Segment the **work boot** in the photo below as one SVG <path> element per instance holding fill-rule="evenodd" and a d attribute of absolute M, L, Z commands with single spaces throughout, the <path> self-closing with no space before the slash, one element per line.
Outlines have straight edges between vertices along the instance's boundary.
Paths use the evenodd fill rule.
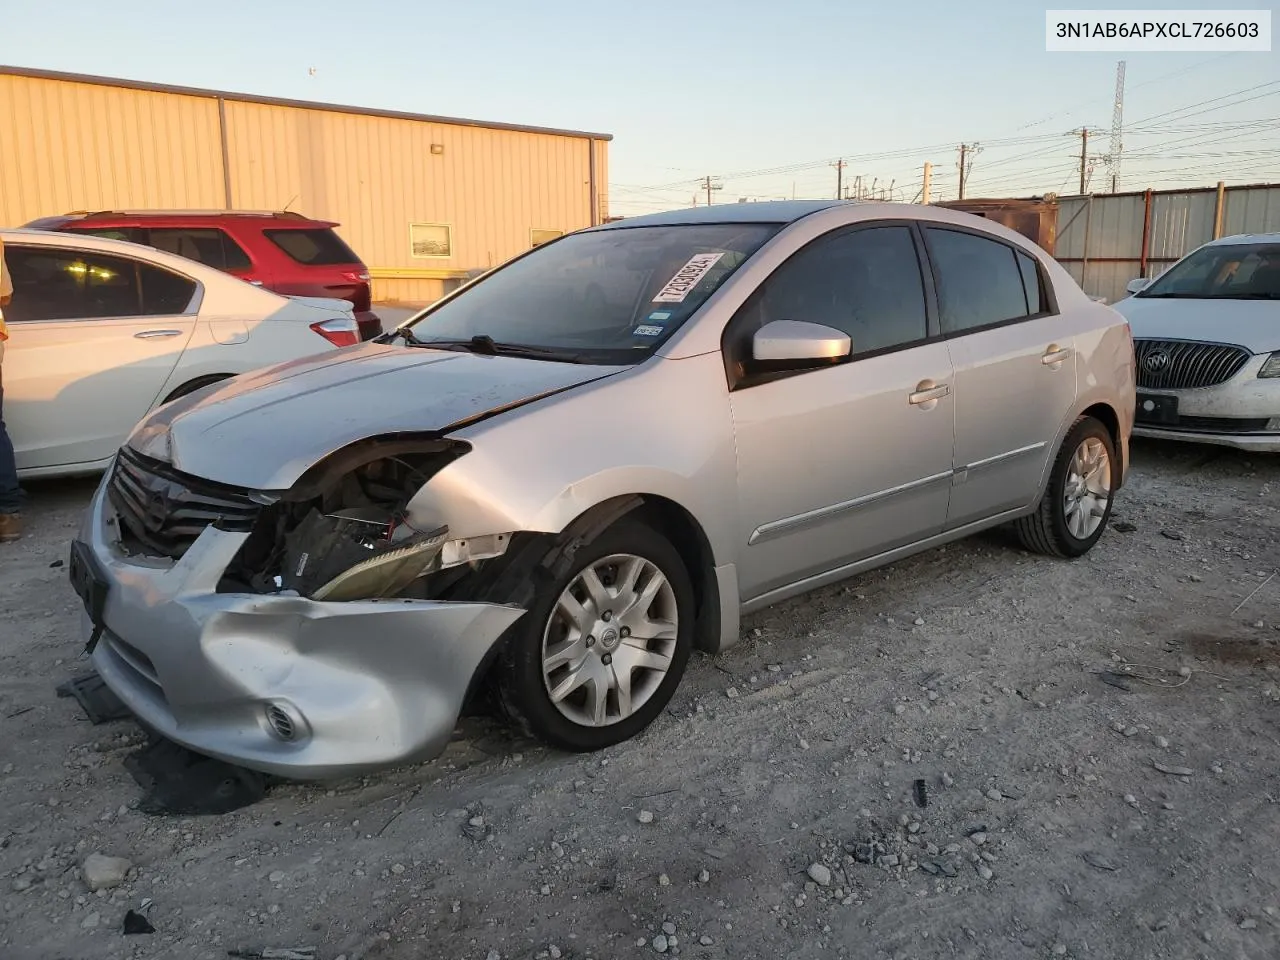
<path fill-rule="evenodd" d="M 20 514 L 13 513 L 9 514 L 0 514 L 0 543 L 16 542 L 21 538 L 23 530 L 22 518 Z"/>

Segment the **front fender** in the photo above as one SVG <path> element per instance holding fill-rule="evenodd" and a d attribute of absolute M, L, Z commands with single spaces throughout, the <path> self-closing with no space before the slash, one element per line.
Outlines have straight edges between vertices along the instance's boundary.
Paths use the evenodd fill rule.
<path fill-rule="evenodd" d="M 718 353 L 678 360 L 656 358 L 633 371 L 536 402 L 450 435 L 471 445 L 471 451 L 435 474 L 407 506 L 413 524 L 448 523 L 452 536 L 462 539 L 496 533 L 532 532 L 559 533 L 590 508 L 616 497 L 637 494 L 659 495 L 682 506 L 702 526 L 717 565 L 734 562 L 733 521 L 737 511 L 736 474 L 731 416 L 722 364 Z"/>

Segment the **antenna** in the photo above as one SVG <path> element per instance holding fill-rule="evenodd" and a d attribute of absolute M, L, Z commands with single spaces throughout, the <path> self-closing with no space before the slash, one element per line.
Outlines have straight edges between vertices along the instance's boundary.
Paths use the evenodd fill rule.
<path fill-rule="evenodd" d="M 1106 159 L 1111 171 L 1111 192 L 1116 193 L 1123 146 L 1122 142 L 1123 108 L 1125 81 L 1126 60 L 1117 63 L 1114 101 L 1109 154 Z"/>

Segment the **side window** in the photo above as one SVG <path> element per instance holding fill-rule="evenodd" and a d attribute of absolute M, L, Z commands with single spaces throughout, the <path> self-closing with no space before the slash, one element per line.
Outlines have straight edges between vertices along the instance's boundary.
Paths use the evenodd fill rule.
<path fill-rule="evenodd" d="M 224 231 L 217 228 L 150 228 L 150 245 L 158 249 L 190 259 L 220 270 L 246 269 L 251 265 L 247 253 Z"/>
<path fill-rule="evenodd" d="M 941 327 L 944 333 L 955 333 L 1019 318 L 1040 310 L 1029 311 L 1025 277 L 1012 248 L 997 241 L 948 229 L 928 227 L 929 247 L 938 276 Z"/>
<path fill-rule="evenodd" d="M 10 245 L 4 250 L 14 286 L 13 301 L 5 313 L 6 320 L 17 322 L 51 320 L 117 318 L 180 313 L 185 309 L 195 291 L 194 281 L 129 259 L 70 249 Z"/>
<path fill-rule="evenodd" d="M 1038 266 L 1034 258 L 1020 250 L 1017 255 L 1020 270 L 1022 277 L 1029 316 L 1047 312 L 1048 308 L 1048 299 L 1046 295 Z"/>
<path fill-rule="evenodd" d="M 179 315 L 186 312 L 196 291 L 196 283 L 189 278 L 151 264 L 137 263 L 141 288 L 143 315 L 150 316 Z"/>
<path fill-rule="evenodd" d="M 765 323 L 785 319 L 823 324 L 847 333 L 853 341 L 853 357 L 925 339 L 927 335 L 927 316 L 920 264 L 909 227 L 886 226 L 851 230 L 815 240 L 780 266 L 750 298 L 740 314 L 746 341 Z M 749 350 L 740 354 L 743 359 L 749 358 Z"/>

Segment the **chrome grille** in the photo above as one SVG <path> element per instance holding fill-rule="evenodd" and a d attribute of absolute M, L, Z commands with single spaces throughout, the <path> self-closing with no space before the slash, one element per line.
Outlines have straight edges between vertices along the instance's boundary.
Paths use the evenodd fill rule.
<path fill-rule="evenodd" d="M 1252 353 L 1239 346 L 1203 342 L 1137 339 L 1134 343 L 1139 387 L 1153 389 L 1186 389 L 1207 387 L 1224 383 L 1236 375 L 1250 359 Z"/>
<path fill-rule="evenodd" d="M 108 491 L 109 498 L 120 517 L 122 542 L 126 548 L 146 554 L 180 558 L 205 528 L 216 523 L 220 529 L 247 532 L 251 530 L 261 508 L 242 489 L 185 475 L 166 464 L 142 456 L 127 448 L 122 448 L 117 456 Z"/>

